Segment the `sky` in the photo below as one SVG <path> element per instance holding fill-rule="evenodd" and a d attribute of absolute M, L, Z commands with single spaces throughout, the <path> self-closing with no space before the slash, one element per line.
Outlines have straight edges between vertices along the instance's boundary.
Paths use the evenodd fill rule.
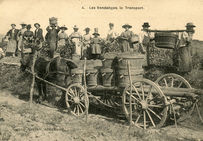
<path fill-rule="evenodd" d="M 72 26 L 77 25 L 81 34 L 84 34 L 84 27 L 90 27 L 92 32 L 94 31 L 94 28 L 98 28 L 99 32 L 103 38 L 108 31 L 108 26 L 109 22 L 113 22 L 115 26 L 115 30 L 119 33 L 123 32 L 122 25 L 127 23 L 133 26 L 132 31 L 135 33 L 139 33 L 144 22 L 149 22 L 151 29 L 185 29 L 186 22 L 193 22 L 196 26 L 195 30 L 194 39 L 203 40 L 203 0 L 0 0 L 0 33 L 4 34 L 11 28 L 9 24 L 14 23 L 20 28 L 20 23 L 25 22 L 23 23 L 32 24 L 32 30 L 34 30 L 33 24 L 37 22 L 41 24 L 42 29 L 44 29 L 44 34 L 46 33 L 45 29 L 49 24 L 49 18 L 54 16 L 58 18 L 58 22 L 59 26 L 66 25 L 68 28 L 67 33 L 69 34 L 73 31 Z M 97 9 L 97 6 L 118 7 L 118 10 L 102 9 Z M 124 7 L 139 7 L 139 9 L 127 9 Z M 123 7 L 123 9 L 119 9 L 119 7 Z"/>

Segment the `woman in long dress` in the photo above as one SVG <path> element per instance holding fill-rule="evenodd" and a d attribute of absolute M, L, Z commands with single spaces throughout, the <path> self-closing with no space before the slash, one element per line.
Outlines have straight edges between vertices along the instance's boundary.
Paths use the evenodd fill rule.
<path fill-rule="evenodd" d="M 61 52 L 64 48 L 66 44 L 66 40 L 68 39 L 68 36 L 65 31 L 67 30 L 67 28 L 64 24 L 64 26 L 60 27 L 61 32 L 59 33 L 58 38 L 58 45 L 57 52 L 60 53 L 61 53 Z"/>
<path fill-rule="evenodd" d="M 17 26 L 15 24 L 11 24 L 12 29 L 7 32 L 6 37 L 7 35 L 9 40 L 6 52 L 9 53 L 11 53 L 14 58 L 15 54 L 17 57 L 17 38 L 18 30 L 14 28 Z"/>
<path fill-rule="evenodd" d="M 125 31 L 121 33 L 120 38 L 122 40 L 122 44 L 121 46 L 122 48 L 121 47 L 122 52 L 130 52 L 130 39 L 134 36 L 133 32 L 128 29 L 132 28 L 132 26 L 128 24 L 126 24 L 122 26 L 125 30 Z"/>

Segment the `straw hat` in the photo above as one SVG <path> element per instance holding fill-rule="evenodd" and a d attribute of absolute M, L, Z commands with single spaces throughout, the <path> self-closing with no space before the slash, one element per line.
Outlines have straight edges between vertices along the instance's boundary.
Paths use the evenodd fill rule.
<path fill-rule="evenodd" d="M 59 28 L 62 29 L 67 30 L 68 28 L 64 25 Z"/>
<path fill-rule="evenodd" d="M 36 27 L 37 24 L 40 28 L 40 24 L 39 23 L 35 23 L 34 26 Z"/>
<path fill-rule="evenodd" d="M 149 23 L 147 22 L 143 22 L 145 23 L 141 26 L 144 27 L 150 27 Z"/>
<path fill-rule="evenodd" d="M 197 27 L 191 22 L 190 22 L 186 24 L 186 27 Z"/>
<path fill-rule="evenodd" d="M 13 23 L 12 25 L 11 23 L 11 26 L 15 26 L 17 25 Z"/>
<path fill-rule="evenodd" d="M 132 28 L 132 26 L 128 24 L 125 24 L 121 27 L 125 28 L 126 27 Z"/>
<path fill-rule="evenodd" d="M 25 26 L 27 25 L 23 22 L 19 25 L 24 26 Z"/>

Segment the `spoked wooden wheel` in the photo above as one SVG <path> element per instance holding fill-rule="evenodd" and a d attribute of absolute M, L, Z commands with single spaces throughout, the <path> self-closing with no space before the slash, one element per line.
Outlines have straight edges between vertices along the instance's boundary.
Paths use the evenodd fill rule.
<path fill-rule="evenodd" d="M 170 100 L 174 101 L 173 103 L 175 111 L 176 117 L 178 117 L 178 120 L 176 121 L 182 121 L 186 119 L 186 118 L 192 114 L 193 108 L 194 105 L 196 100 L 194 98 L 190 97 L 186 97 L 170 96 L 171 97 L 166 97 Z M 188 88 L 188 89 L 192 88 L 188 81 L 181 76 L 173 73 L 168 73 L 170 74 L 166 74 L 158 78 L 156 81 L 157 84 L 162 87 L 177 88 Z M 171 110 L 172 106 L 169 111 L 171 113 L 173 113 L 173 109 L 172 108 Z M 170 118 L 173 120 L 174 119 L 173 114 L 172 114 Z"/>
<path fill-rule="evenodd" d="M 159 86 L 164 87 L 180 88 L 192 88 L 188 81 L 181 76 L 177 74 L 171 73 L 163 75 L 160 77 L 155 81 Z"/>
<path fill-rule="evenodd" d="M 85 89 L 80 84 L 76 83 L 75 84 L 71 84 L 67 89 L 65 98 L 67 107 L 73 115 L 77 116 L 81 116 L 85 114 L 86 110 L 88 110 L 89 105 L 89 101 L 88 98 L 85 93 Z"/>
<path fill-rule="evenodd" d="M 123 105 L 123 109 L 127 119 L 130 120 L 130 97 L 131 95 L 132 113 L 132 118 L 131 116 L 132 121 L 129 122 L 131 122 L 137 126 L 141 127 L 145 129 L 150 127 L 159 128 L 164 125 L 165 121 L 166 121 L 168 108 L 167 107 L 167 100 L 160 88 L 153 82 L 149 80 L 145 79 L 141 79 L 139 80 L 138 80 L 132 84 L 132 89 L 130 85 L 126 86 L 126 87 L 123 92 L 123 98 L 122 96 Z M 131 91 L 131 89 L 132 90 L 132 94 Z"/>

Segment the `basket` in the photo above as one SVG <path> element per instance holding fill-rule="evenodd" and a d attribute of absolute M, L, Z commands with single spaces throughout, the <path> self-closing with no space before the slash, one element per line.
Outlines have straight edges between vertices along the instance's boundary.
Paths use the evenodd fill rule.
<path fill-rule="evenodd" d="M 178 37 L 179 36 L 173 33 L 167 32 L 157 32 L 159 33 L 155 33 L 155 45 L 156 47 L 161 48 L 174 49 L 176 45 Z"/>

